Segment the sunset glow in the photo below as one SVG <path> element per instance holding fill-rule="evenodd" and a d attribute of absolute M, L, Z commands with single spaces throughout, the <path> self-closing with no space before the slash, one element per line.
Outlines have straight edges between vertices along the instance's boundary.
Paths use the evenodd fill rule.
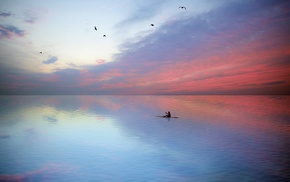
<path fill-rule="evenodd" d="M 0 4 L 0 86 L 0 94 L 290 94 L 290 88 L 290 5 L 288 1 L 267 0 L 263 1 L 243 0 L 233 1 L 227 0 L 222 2 L 197 0 L 193 1 L 136 1 L 128 0 L 121 3 L 117 1 L 73 1 L 42 1 L 30 0 L 25 3 L 19 0 L 2 0 Z M 182 5 L 186 6 L 186 10 L 177 8 Z M 99 30 L 94 30 L 95 25 Z M 154 22 L 154 26 L 149 25 Z"/>

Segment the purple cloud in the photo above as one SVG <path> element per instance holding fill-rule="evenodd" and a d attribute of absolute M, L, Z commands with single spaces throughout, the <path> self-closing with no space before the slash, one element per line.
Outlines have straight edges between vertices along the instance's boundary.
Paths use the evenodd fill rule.
<path fill-rule="evenodd" d="M 37 18 L 33 17 L 30 17 L 26 19 L 25 20 L 26 23 L 34 24 L 36 22 Z"/>
<path fill-rule="evenodd" d="M 12 25 L 0 25 L 0 39 L 7 38 L 11 38 L 15 36 L 18 37 L 23 37 L 25 35 L 25 31 L 18 28 Z"/>
<path fill-rule="evenodd" d="M 4 12 L 0 12 L 0 17 L 4 17 L 5 18 L 12 15 L 11 14 L 11 13 Z"/>
<path fill-rule="evenodd" d="M 48 59 L 42 62 L 44 64 L 50 64 L 54 63 L 59 59 L 55 56 L 54 56 L 52 57 L 51 57 Z"/>
<path fill-rule="evenodd" d="M 185 18 L 181 20 L 174 20 L 161 26 L 153 33 L 132 43 L 126 43 L 119 47 L 122 51 L 114 56 L 114 62 L 106 62 L 98 60 L 97 65 L 78 67 L 79 69 L 60 69 L 52 73 L 35 74 L 23 73 L 15 75 L 7 73 L 8 69 L 0 69 L 0 93 L 19 93 L 40 94 L 92 94 L 153 93 L 178 93 L 198 93 L 202 94 L 243 93 L 287 93 L 286 87 L 289 86 L 289 76 L 287 77 L 289 62 L 286 53 L 289 47 L 288 34 L 290 20 L 285 7 L 285 1 L 266 1 L 260 2 L 256 1 L 251 7 L 248 3 L 234 2 L 203 14 Z M 51 64 L 57 61 L 58 57 L 51 57 L 42 64 Z M 280 90 L 275 90 L 279 85 Z M 70 64 L 74 68 L 76 65 Z"/>

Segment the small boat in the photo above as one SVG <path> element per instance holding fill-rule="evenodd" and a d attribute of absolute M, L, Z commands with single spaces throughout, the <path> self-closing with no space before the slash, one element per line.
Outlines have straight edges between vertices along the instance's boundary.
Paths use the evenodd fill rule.
<path fill-rule="evenodd" d="M 161 116 L 155 116 L 157 117 L 168 118 L 172 118 L 177 119 L 179 117 L 173 117 Z"/>

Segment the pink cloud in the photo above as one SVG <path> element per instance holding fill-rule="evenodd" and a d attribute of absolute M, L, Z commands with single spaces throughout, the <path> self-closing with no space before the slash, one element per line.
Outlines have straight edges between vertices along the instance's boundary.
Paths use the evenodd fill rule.
<path fill-rule="evenodd" d="M 119 69 L 112 69 L 105 72 L 98 74 L 95 73 L 89 70 L 82 70 L 81 72 L 80 81 L 78 85 L 82 87 L 82 86 L 86 86 L 99 83 L 100 82 L 108 81 L 109 80 L 113 78 L 123 76 L 123 75 Z"/>
<path fill-rule="evenodd" d="M 185 91 L 208 91 L 214 89 L 226 91 L 241 89 L 247 89 L 243 85 L 255 84 L 261 87 L 263 83 L 280 81 L 282 80 L 290 80 L 288 73 L 290 69 L 282 65 L 272 66 L 277 62 L 277 58 L 289 55 L 290 48 L 289 44 L 280 44 L 287 35 L 275 37 L 269 35 L 275 32 L 270 31 L 268 37 L 272 37 L 271 41 L 265 38 L 264 34 L 257 37 L 253 40 L 247 43 L 235 45 L 231 46 L 226 52 L 222 47 L 219 49 L 217 42 L 221 42 L 225 37 L 229 41 L 235 41 L 242 34 L 234 32 L 226 32 L 216 37 L 214 41 L 210 41 L 206 44 L 198 49 L 197 52 L 209 52 L 191 60 L 184 60 L 187 58 L 180 58 L 181 62 L 173 63 L 163 66 L 155 72 L 147 75 L 153 75 L 140 78 L 137 76 L 133 82 L 142 83 L 147 83 L 148 85 L 163 84 L 175 85 L 175 88 L 169 87 L 168 92 Z M 210 50 L 215 50 L 215 54 L 211 54 Z M 289 85 L 289 81 L 284 82 Z M 268 47 L 272 47 L 269 49 L 265 49 Z"/>
<path fill-rule="evenodd" d="M 20 81 L 23 80 L 24 80 L 28 77 L 18 75 L 16 74 L 8 74 L 4 76 L 8 77 L 7 78 Z"/>
<path fill-rule="evenodd" d="M 41 80 L 49 82 L 57 82 L 59 79 L 59 75 L 55 75 L 51 74 L 52 75 L 46 75 L 42 78 L 41 79 Z"/>
<path fill-rule="evenodd" d="M 105 63 L 106 63 L 106 61 L 102 59 L 98 59 L 97 61 L 96 59 L 96 65 L 101 65 Z"/>
<path fill-rule="evenodd" d="M 253 3 L 257 9 L 242 3 L 230 3 L 219 9 L 210 11 L 202 16 L 190 17 L 181 22 L 177 21 L 165 24 L 153 33 L 138 41 L 124 44 L 119 48 L 125 51 L 113 56 L 115 61 L 110 62 L 100 59 L 96 61 L 96 65 L 88 66 L 84 70 L 70 69 L 59 70 L 49 75 L 31 75 L 23 82 L 28 83 L 31 76 L 31 83 L 36 83 L 40 86 L 38 91 L 69 92 L 88 94 L 106 93 L 115 94 L 158 94 L 162 93 L 166 94 L 213 93 L 219 94 L 244 93 L 270 93 L 277 94 L 286 93 L 290 83 L 289 72 L 290 43 L 289 45 L 290 36 L 288 32 L 290 21 L 285 3 L 279 2 L 271 4 L 257 2 Z M 21 78 L 9 78 L 18 84 Z M 7 81 L 3 79 L 3 85 L 7 85 Z"/>

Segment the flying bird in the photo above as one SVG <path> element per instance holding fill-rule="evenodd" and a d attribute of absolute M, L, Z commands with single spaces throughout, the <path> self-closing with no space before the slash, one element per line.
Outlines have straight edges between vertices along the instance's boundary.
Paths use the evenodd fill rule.
<path fill-rule="evenodd" d="M 106 35 L 103 35 L 103 37 L 106 37 Z"/>
<path fill-rule="evenodd" d="M 95 25 L 94 29 L 97 31 L 97 29 Z"/>
<path fill-rule="evenodd" d="M 151 26 L 154 26 L 154 24 L 151 24 Z"/>
<path fill-rule="evenodd" d="M 38 52 L 41 54 L 42 54 L 42 52 Z"/>
<path fill-rule="evenodd" d="M 186 11 L 186 7 L 185 6 L 181 6 L 178 8 L 185 9 Z"/>

